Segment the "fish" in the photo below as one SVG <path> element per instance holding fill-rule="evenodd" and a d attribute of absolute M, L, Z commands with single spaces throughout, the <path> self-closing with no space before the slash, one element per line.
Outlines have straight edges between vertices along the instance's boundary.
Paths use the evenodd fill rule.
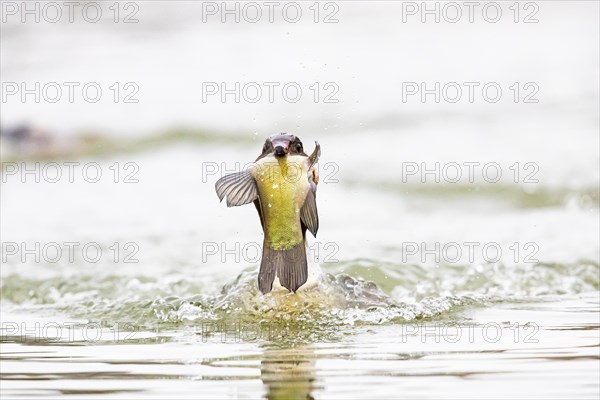
<path fill-rule="evenodd" d="M 244 170 L 226 175 L 217 180 L 215 188 L 220 201 L 225 199 L 228 207 L 240 206 L 253 203 L 258 213 L 264 236 L 261 262 L 258 277 L 258 288 L 263 294 L 270 293 L 275 281 L 291 292 L 296 292 L 308 280 L 308 264 L 306 248 L 306 230 L 316 237 L 319 225 L 316 197 L 318 178 L 318 171 L 316 165 L 321 154 L 320 144 L 315 140 L 315 148 L 309 157 L 304 151 L 303 144 L 299 137 L 286 133 L 280 133 L 267 137 L 259 157 Z"/>

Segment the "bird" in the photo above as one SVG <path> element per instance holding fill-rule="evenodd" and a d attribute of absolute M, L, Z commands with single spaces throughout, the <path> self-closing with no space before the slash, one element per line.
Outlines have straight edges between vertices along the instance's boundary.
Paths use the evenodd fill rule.
<path fill-rule="evenodd" d="M 225 198 L 228 207 L 238 206 L 254 203 L 259 216 L 264 235 L 261 263 L 258 276 L 258 288 L 264 294 L 271 292 L 275 282 L 291 292 L 296 292 L 308 280 L 308 267 L 306 237 L 307 229 L 315 238 L 319 227 L 319 220 L 316 201 L 316 193 L 318 181 L 318 171 L 315 165 L 318 161 L 321 152 L 319 143 L 315 141 L 315 148 L 309 157 L 304 151 L 303 144 L 299 137 L 286 133 L 278 133 L 267 138 L 257 159 L 244 170 L 225 175 L 218 179 L 215 185 L 216 192 L 221 202 Z"/>

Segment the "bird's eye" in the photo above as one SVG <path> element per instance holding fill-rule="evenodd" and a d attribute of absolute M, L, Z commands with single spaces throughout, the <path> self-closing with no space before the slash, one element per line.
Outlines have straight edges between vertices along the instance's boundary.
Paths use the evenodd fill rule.
<path fill-rule="evenodd" d="M 303 151 L 303 147 L 301 143 L 297 143 L 296 145 L 296 149 L 298 152 L 302 152 Z"/>

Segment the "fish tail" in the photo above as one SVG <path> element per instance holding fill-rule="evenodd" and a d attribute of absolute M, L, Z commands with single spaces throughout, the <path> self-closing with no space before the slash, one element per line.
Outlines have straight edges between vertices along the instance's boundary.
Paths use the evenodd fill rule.
<path fill-rule="evenodd" d="M 302 242 L 290 249 L 284 250 L 277 250 L 273 249 L 266 243 L 263 244 L 263 252 L 258 279 L 258 284 L 260 291 L 264 294 L 271 291 L 275 277 L 278 277 L 280 284 L 289 290 L 294 292 L 306 282 L 308 277 L 308 269 L 305 243 L 303 239 Z"/>

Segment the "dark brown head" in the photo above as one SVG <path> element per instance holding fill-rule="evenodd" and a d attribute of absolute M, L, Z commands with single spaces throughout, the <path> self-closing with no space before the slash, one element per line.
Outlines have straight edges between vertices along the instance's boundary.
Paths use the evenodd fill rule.
<path fill-rule="evenodd" d="M 261 154 L 257 159 L 258 160 L 272 153 L 277 158 L 285 157 L 289 155 L 300 155 L 307 156 L 304 152 L 303 145 L 300 139 L 294 135 L 285 133 L 282 133 L 273 135 L 266 140 Z"/>

